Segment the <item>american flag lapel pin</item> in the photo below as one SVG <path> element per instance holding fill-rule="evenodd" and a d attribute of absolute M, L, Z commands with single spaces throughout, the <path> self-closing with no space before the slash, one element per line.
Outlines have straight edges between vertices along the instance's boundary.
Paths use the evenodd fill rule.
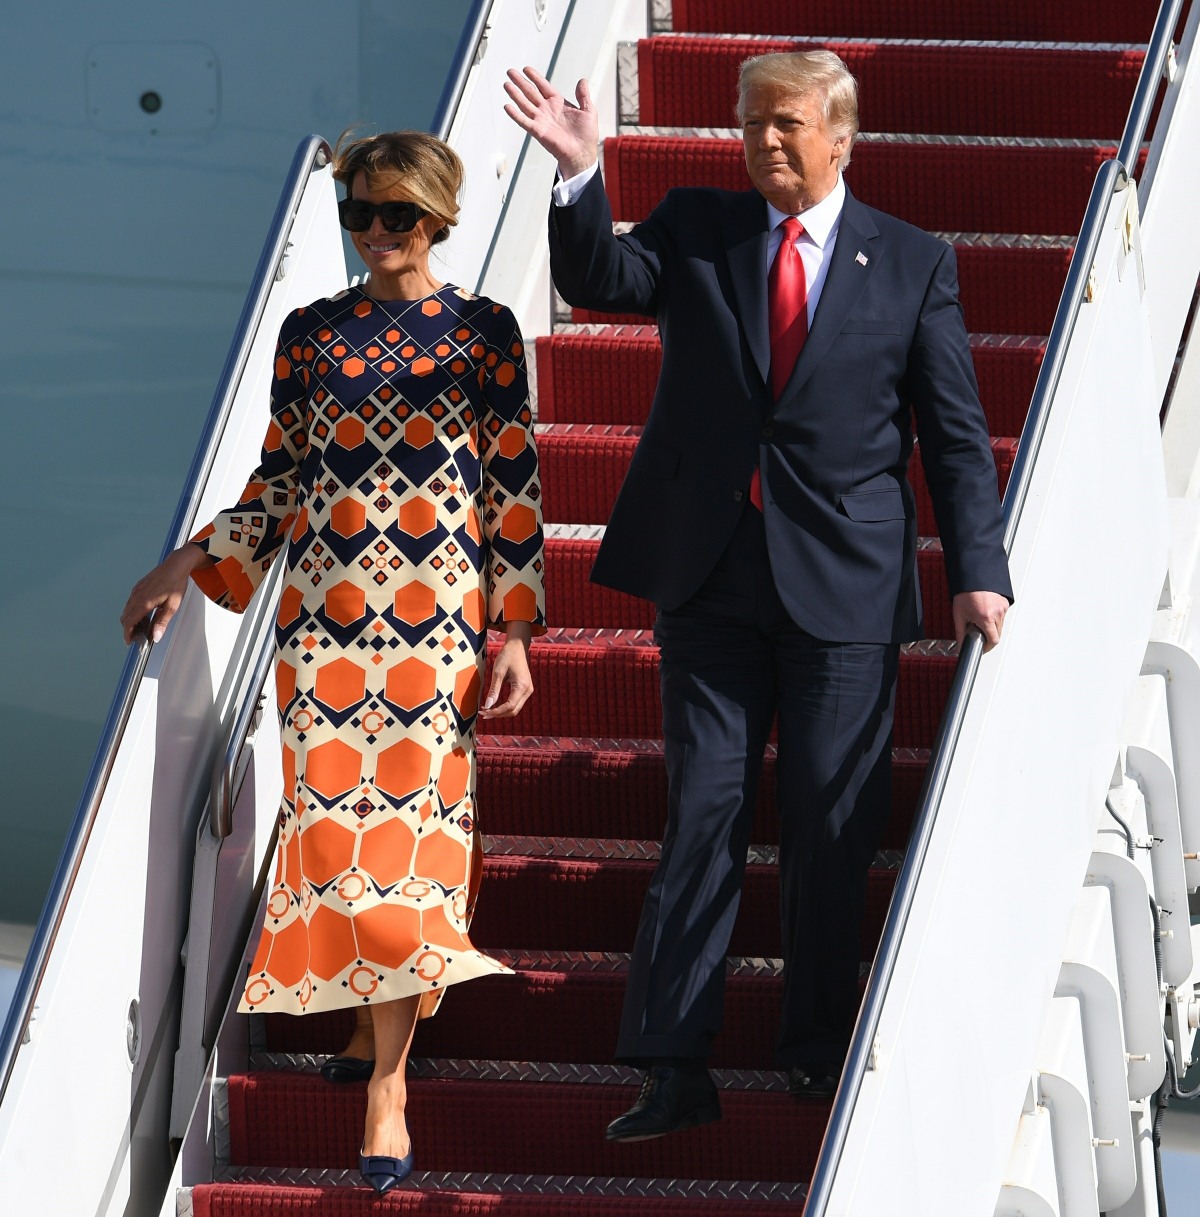
<path fill-rule="evenodd" d="M 866 266 L 868 261 L 867 256 L 862 251 L 858 251 L 854 260 L 861 266 Z"/>

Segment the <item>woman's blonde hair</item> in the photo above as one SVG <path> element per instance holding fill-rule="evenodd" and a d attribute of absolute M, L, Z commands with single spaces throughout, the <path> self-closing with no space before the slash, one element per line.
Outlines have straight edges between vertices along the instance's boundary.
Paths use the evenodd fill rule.
<path fill-rule="evenodd" d="M 444 241 L 457 220 L 464 177 L 463 163 L 453 149 L 443 141 L 425 132 L 403 130 L 356 138 L 351 130 L 343 133 L 333 154 L 333 177 L 345 185 L 348 196 L 357 173 L 365 172 L 368 189 L 386 191 L 400 187 L 411 200 L 443 222 L 431 240 L 432 245 Z"/>
<path fill-rule="evenodd" d="M 851 148 L 859 130 L 857 81 L 839 56 L 827 49 L 802 52 L 771 53 L 749 58 L 742 62 L 739 72 L 737 114 L 739 125 L 744 119 L 746 93 L 751 87 L 759 84 L 774 85 L 801 94 L 813 94 L 820 98 L 827 132 L 835 139 L 844 136 L 848 138 L 847 149 L 838 162 L 842 170 L 849 164 Z"/>

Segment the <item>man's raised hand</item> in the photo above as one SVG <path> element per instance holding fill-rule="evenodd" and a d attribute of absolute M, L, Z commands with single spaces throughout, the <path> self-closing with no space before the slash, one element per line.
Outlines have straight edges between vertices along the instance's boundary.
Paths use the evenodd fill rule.
<path fill-rule="evenodd" d="M 505 113 L 554 157 L 564 181 L 591 167 L 598 160 L 598 122 L 587 81 L 581 78 L 576 89 L 576 103 L 570 102 L 560 93 L 535 68 L 527 67 L 522 70 L 509 68 L 504 88 L 511 101 L 504 106 Z"/>

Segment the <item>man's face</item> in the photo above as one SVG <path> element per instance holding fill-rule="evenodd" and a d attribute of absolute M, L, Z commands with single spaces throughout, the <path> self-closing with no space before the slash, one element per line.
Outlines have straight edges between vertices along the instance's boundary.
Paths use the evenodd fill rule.
<path fill-rule="evenodd" d="M 827 196 L 836 184 L 839 160 L 847 148 L 848 137 L 833 139 L 827 131 L 819 96 L 770 83 L 752 84 L 745 93 L 742 128 L 744 150 L 749 176 L 759 192 L 781 211 L 792 214 L 803 211 Z"/>

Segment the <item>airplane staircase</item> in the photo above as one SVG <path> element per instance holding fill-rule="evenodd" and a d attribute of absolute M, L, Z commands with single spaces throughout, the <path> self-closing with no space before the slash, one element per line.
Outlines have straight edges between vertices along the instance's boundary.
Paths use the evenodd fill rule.
<path fill-rule="evenodd" d="M 993 657 L 954 647 L 941 549 L 917 450 L 911 471 L 922 538 L 918 559 L 928 639 L 903 648 L 896 720 L 892 818 L 871 874 L 861 956 L 865 1007 L 837 1100 L 794 1102 L 771 1062 L 780 991 L 773 750 L 768 750 L 743 899 L 729 952 L 725 1025 L 712 1054 L 725 1116 L 719 1124 L 652 1142 L 610 1146 L 602 1129 L 636 1097 L 637 1074 L 611 1062 L 629 948 L 661 833 L 665 790 L 652 607 L 587 582 L 588 568 L 650 402 L 660 357 L 657 330 L 644 320 L 552 307 L 553 325 L 533 343 L 545 515 L 549 634 L 533 643 L 536 693 L 518 720 L 479 739 L 479 812 L 488 854 L 472 938 L 517 971 L 455 988 L 417 1034 L 410 1068 L 408 1116 L 418 1168 L 411 1183 L 378 1201 L 355 1172 L 366 1086 L 327 1086 L 316 1067 L 347 1040 L 353 1015 L 224 1017 L 215 1058 L 188 1066 L 205 1079 L 198 1105 L 172 1117 L 188 1163 L 164 1211 L 208 1217 L 320 1214 L 762 1214 L 789 1212 L 944 1214 L 1156 1214 L 1155 1098 L 1165 1077 L 1186 1072 L 1197 1015 L 1187 899 L 1200 880 L 1200 772 L 1180 747 L 1200 701 L 1188 614 L 1200 526 L 1191 502 L 1200 428 L 1181 407 L 1165 484 L 1126 538 L 1100 509 L 1077 522 L 1080 539 L 1094 526 L 1137 549 L 1109 599 L 1055 662 L 1029 658 L 1048 618 L 1073 626 L 1064 567 L 1036 547 L 1055 528 L 1054 467 L 1079 441 L 1114 512 L 1140 491 L 1124 473 L 1158 441 L 1157 411 L 1172 367 L 1132 323 L 1077 357 L 1097 365 L 1127 342 L 1161 381 L 1153 416 L 1094 451 L 1071 430 L 1083 407 L 1025 422 L 1078 374 L 1064 318 L 1108 289 L 1100 244 L 1078 259 L 1080 225 L 1127 240 L 1109 278 L 1128 287 L 1140 247 L 1139 210 L 1111 202 L 1136 193 L 1112 168 L 1160 9 L 1152 0 L 976 5 L 937 0 L 651 0 L 649 36 L 617 48 L 619 128 L 602 146 L 606 186 L 619 224 L 640 220 L 671 184 L 746 186 L 732 114 L 736 66 L 748 53 L 816 46 L 837 50 L 861 81 L 863 131 L 846 178 L 857 197 L 947 237 L 957 248 L 962 300 L 995 459 L 1019 579 L 1009 636 Z M 1098 637 L 1114 670 L 1093 700 L 1072 710 L 1089 745 L 1057 768 L 1077 778 L 1067 832 L 1023 833 L 1039 812 L 1030 802 L 986 806 L 997 730 L 1021 737 L 1021 712 L 1049 740 L 1081 671 L 1109 668 L 1081 651 Z M 977 952 L 931 958 L 919 946 L 964 925 L 978 925 Z M 1155 146 L 1138 138 L 1125 166 L 1139 182 Z M 1197 390 L 1196 353 L 1175 372 L 1175 396 Z M 528 169 L 543 207 L 551 174 L 541 163 Z M 1004 779 L 1022 775 L 1021 752 L 1003 757 Z M 1006 1002 L 1021 997 L 1022 1020 L 1006 1024 Z M 1164 33 L 1186 33 L 1176 2 Z M 940 1089 L 945 1110 L 922 1125 Z M 1185 330 L 1177 300 L 1166 324 Z"/>

